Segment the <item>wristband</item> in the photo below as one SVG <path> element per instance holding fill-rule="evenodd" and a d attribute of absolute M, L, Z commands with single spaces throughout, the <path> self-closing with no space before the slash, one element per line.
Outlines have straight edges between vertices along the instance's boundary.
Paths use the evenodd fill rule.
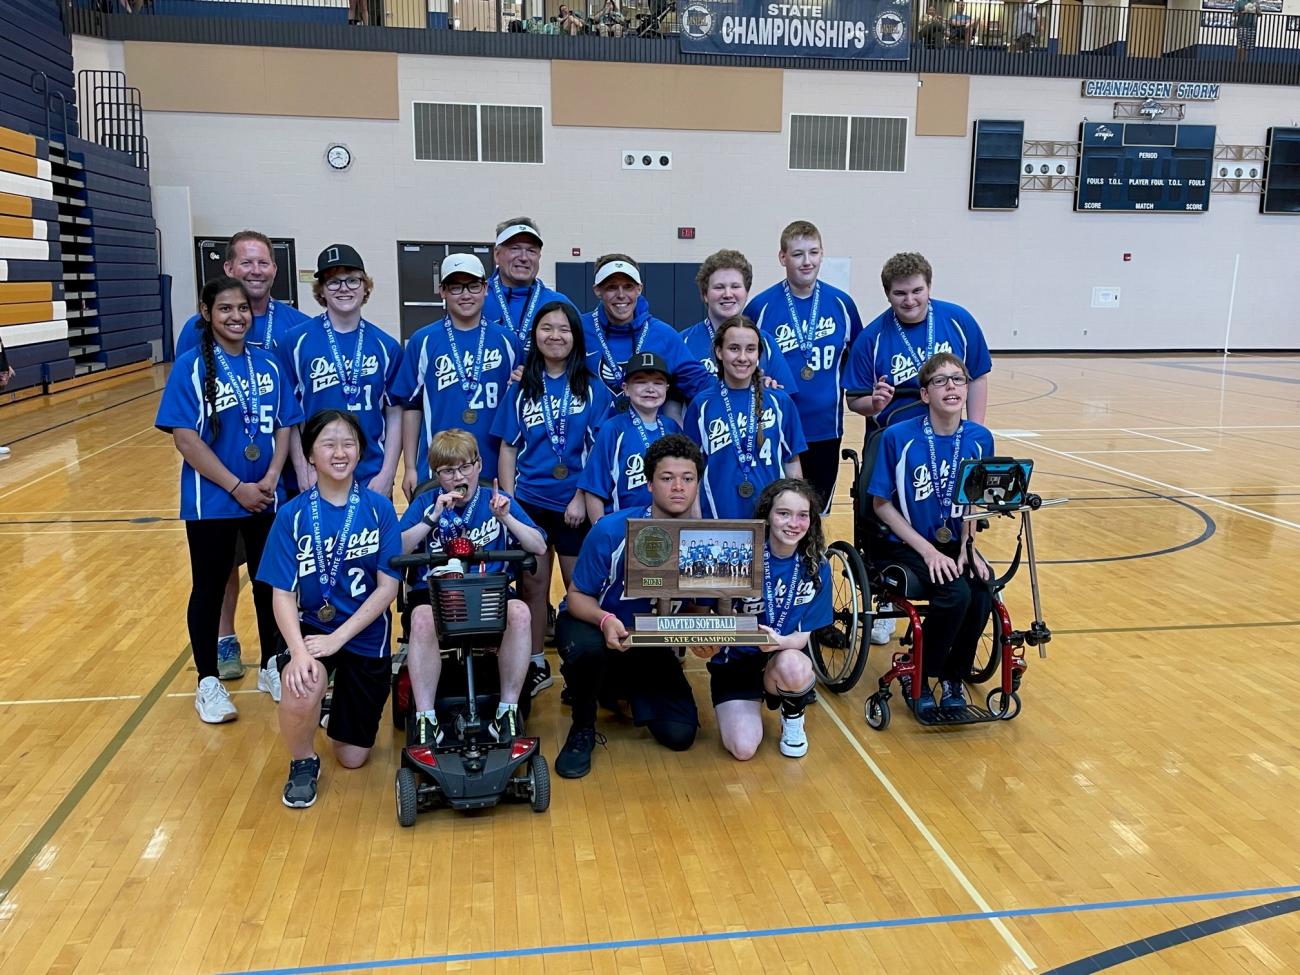
<path fill-rule="evenodd" d="M 603 634 L 603 625 L 608 619 L 616 616 L 617 615 L 611 612 L 606 612 L 601 618 L 597 626 L 597 627 Z"/>
<path fill-rule="evenodd" d="M 234 495 L 234 493 L 244 482 L 237 480 L 236 484 L 232 488 L 228 489 L 228 494 L 232 496 Z"/>

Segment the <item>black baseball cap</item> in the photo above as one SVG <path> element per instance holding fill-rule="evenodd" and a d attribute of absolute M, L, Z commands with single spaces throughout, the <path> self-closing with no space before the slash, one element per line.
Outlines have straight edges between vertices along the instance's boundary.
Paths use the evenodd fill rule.
<path fill-rule="evenodd" d="M 318 280 L 327 271 L 334 268 L 343 267 L 355 268 L 364 272 L 364 264 L 358 252 L 352 246 L 344 244 L 332 244 L 324 249 L 318 257 L 317 266 L 315 276 Z"/>
<path fill-rule="evenodd" d="M 624 374 L 625 382 L 634 374 L 642 372 L 657 372 L 671 380 L 672 374 L 664 359 L 654 352 L 641 352 L 635 354 L 626 364 Z"/>

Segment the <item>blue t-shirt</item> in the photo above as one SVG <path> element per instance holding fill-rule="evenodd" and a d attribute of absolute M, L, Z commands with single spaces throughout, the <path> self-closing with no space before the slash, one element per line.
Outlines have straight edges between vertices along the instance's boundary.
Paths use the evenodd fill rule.
<path fill-rule="evenodd" d="M 508 391 L 506 404 L 499 413 L 492 432 L 502 443 L 516 448 L 515 494 L 521 501 L 553 511 L 563 511 L 572 500 L 579 487 L 579 480 L 593 448 L 597 430 L 609 412 L 612 399 L 603 385 L 589 377 L 587 398 L 571 395 L 568 410 L 569 417 L 563 450 L 558 454 L 550 440 L 541 401 L 524 399 L 522 384 L 516 384 Z M 563 397 L 569 389 L 567 376 L 553 377 L 543 375 L 544 383 L 553 416 L 558 426 Z M 564 478 L 555 478 L 554 471 L 561 464 L 567 469 Z"/>
<path fill-rule="evenodd" d="M 531 341 L 532 325 L 537 310 L 543 306 L 554 301 L 561 301 L 578 311 L 577 307 L 567 296 L 550 288 L 538 277 L 530 288 L 511 288 L 502 283 L 498 272 L 494 271 L 489 280 L 482 314 L 483 318 L 489 322 L 503 327 L 516 336 L 517 347 L 521 356 L 526 353 Z M 500 301 L 505 298 L 505 307 Z"/>
<path fill-rule="evenodd" d="M 326 316 L 322 315 L 294 328 L 279 343 L 276 350 L 306 418 L 321 410 L 330 408 L 350 411 L 355 414 L 366 437 L 367 448 L 354 473 L 360 483 L 367 485 L 381 470 L 387 446 L 385 410 L 392 402 L 389 392 L 401 362 L 401 344 L 377 326 L 365 321 L 360 368 L 361 383 L 355 401 L 350 403 L 344 393 L 337 363 L 326 334 Z M 362 332 L 360 327 L 349 332 L 334 332 L 339 357 L 345 372 L 350 372 L 356 357 L 358 337 Z M 400 442 L 390 447 L 400 450 Z"/>
<path fill-rule="evenodd" d="M 683 420 L 683 431 L 701 447 L 707 458 L 700 495 L 703 516 L 712 518 L 745 519 L 752 517 L 759 496 L 764 486 L 784 476 L 784 464 L 798 457 L 807 447 L 799 416 L 788 395 L 783 390 L 765 389 L 762 393 L 764 442 L 759 446 L 755 437 L 755 458 L 747 479 L 755 488 L 749 497 L 739 495 L 739 486 L 744 480 L 723 398 L 727 397 L 739 431 L 745 440 L 753 410 L 753 388 L 733 389 L 717 381 L 714 390 L 691 403 Z"/>
<path fill-rule="evenodd" d="M 497 551 L 519 548 L 518 540 L 491 514 L 491 488 L 479 487 L 467 501 L 454 509 L 455 515 L 444 514 L 443 522 L 453 528 L 455 518 L 459 517 L 464 523 L 458 529 L 470 538 L 478 550 Z M 400 531 L 404 532 L 420 524 L 443 492 L 439 487 L 416 496 L 400 519 Z M 514 498 L 510 497 L 510 513 L 523 524 L 541 531 Z M 427 537 L 420 547 L 423 552 L 442 553 L 444 546 L 435 529 Z M 506 564 L 499 562 L 485 562 L 483 571 L 489 573 L 506 571 Z M 421 586 L 426 586 L 429 570 L 423 568 L 419 574 Z M 476 563 L 469 567 L 471 571 L 480 571 Z"/>
<path fill-rule="evenodd" d="M 648 446 L 663 436 L 681 432 L 681 428 L 675 420 L 660 413 L 657 424 L 645 427 L 635 410 L 615 411 L 600 427 L 593 448 L 578 482 L 578 487 L 605 502 L 606 513 L 633 507 L 645 507 L 651 500 L 644 462 Z"/>
<path fill-rule="evenodd" d="M 211 434 L 211 419 L 203 391 L 205 372 L 202 356 L 197 348 L 176 359 L 162 396 L 155 422 L 157 428 L 170 434 L 176 428 L 193 428 L 232 474 L 245 483 L 255 483 L 265 476 L 274 453 L 274 430 L 303 422 L 301 410 L 274 354 L 246 344 L 240 356 L 225 355 L 231 372 L 252 409 L 251 388 L 248 380 L 250 364 L 258 382 L 258 420 L 253 441 L 260 453 L 256 460 L 247 459 L 244 452 L 251 442 L 245 430 L 243 409 L 228 376 L 217 362 L 216 408 L 220 429 L 214 441 Z M 181 467 L 180 519 L 246 518 L 249 514 L 228 491 L 229 485 L 220 485 L 201 476 L 186 460 Z M 284 498 L 283 487 L 277 486 L 276 500 L 270 510 L 275 510 Z"/>
<path fill-rule="evenodd" d="M 497 476 L 497 446 L 491 435 L 494 422 L 502 402 L 516 358 L 514 334 L 499 326 L 488 323 L 483 324 L 483 364 L 478 376 L 479 385 L 468 393 L 463 389 L 455 367 L 455 356 L 459 356 L 467 376 L 473 375 L 480 335 L 478 328 L 464 332 L 453 327 L 455 350 L 450 347 L 444 319 L 424 327 L 412 335 L 405 348 L 398 373 L 390 390 L 393 399 L 408 408 L 422 410 L 422 432 L 415 461 L 420 481 L 429 479 L 428 446 L 436 433 L 453 428 L 465 429 L 476 437 L 483 463 L 482 477 L 489 481 Z M 475 420 L 467 422 L 464 416 L 467 410 L 474 410 Z"/>
<path fill-rule="evenodd" d="M 929 409 L 920 399 L 918 376 L 920 368 L 932 354 L 948 351 L 962 359 L 970 376 L 977 379 L 991 372 L 991 358 L 982 330 L 970 313 L 959 305 L 931 298 L 930 307 L 934 320 L 934 343 L 928 346 L 929 319 L 908 326 L 897 323 L 892 309 L 888 309 L 871 322 L 853 343 L 844 377 L 844 388 L 856 390 L 872 389 L 880 378 L 885 378 L 895 389 L 893 400 L 873 419 L 881 427 L 924 415 Z"/>
<path fill-rule="evenodd" d="M 758 616 L 758 623 L 770 626 L 783 636 L 796 632 L 812 632 L 833 622 L 833 610 L 830 567 L 824 558 L 820 563 L 816 580 L 808 578 L 804 559 L 797 554 L 787 558 L 774 557 L 765 544 L 770 560 L 770 575 L 765 582 L 765 595 L 761 598 L 744 601 L 739 612 Z M 725 646 L 707 663 L 710 668 L 723 666 L 739 658 L 764 652 L 756 646 Z M 770 587 L 773 605 L 767 603 L 767 591 Z"/>
<path fill-rule="evenodd" d="M 316 614 L 326 604 L 320 579 L 320 553 L 316 545 L 311 508 L 312 497 L 318 497 L 321 542 L 325 552 L 324 571 L 328 572 L 344 524 L 347 505 L 336 506 L 310 489 L 286 503 L 275 518 L 257 573 L 257 579 L 277 589 L 297 593 L 300 618 L 321 631 L 332 632 L 358 611 L 377 586 L 379 572 L 400 580 L 401 572 L 388 564 L 393 557 L 401 554 L 401 537 L 392 501 L 375 492 L 361 486 L 358 505 L 343 548 L 343 556 L 328 601 L 337 613 L 330 621 L 322 621 Z M 346 650 L 361 656 L 382 658 L 390 654 L 391 621 L 388 608 L 346 644 Z"/>
<path fill-rule="evenodd" d="M 965 419 L 955 435 L 935 435 L 933 462 L 924 428 L 928 415 L 891 424 L 880 437 L 879 450 L 868 487 L 869 495 L 890 500 L 914 529 L 926 539 L 935 543 L 935 533 L 945 523 L 955 539 L 960 537 L 964 507 L 953 503 L 947 513 L 940 509 L 940 486 L 956 478 L 953 462 L 955 450 L 958 460 L 993 456 L 994 444 L 991 432 L 980 424 Z M 895 541 L 901 541 L 891 530 L 889 537 Z"/>
<path fill-rule="evenodd" d="M 843 430 L 842 387 L 840 380 L 846 351 L 863 328 L 856 304 L 847 293 L 824 282 L 818 282 L 812 295 L 804 299 L 789 293 L 801 323 L 807 323 L 816 303 L 818 318 L 807 355 L 800 349 L 797 327 L 792 324 L 786 296 L 786 282 L 780 282 L 752 298 L 745 312 L 773 341 L 784 357 L 791 373 L 799 377 L 800 387 L 796 403 L 807 440 L 814 442 L 841 438 Z M 803 379 L 804 368 L 814 371 L 811 379 Z"/>
<path fill-rule="evenodd" d="M 653 317 L 645 297 L 641 295 L 637 302 L 633 319 L 628 323 L 620 325 L 611 324 L 602 305 L 582 316 L 586 357 L 589 372 L 601 379 L 612 395 L 617 395 L 622 388 L 626 363 L 635 352 L 652 352 L 662 357 L 671 373 L 670 382 L 688 402 L 710 388 L 714 382 L 701 365 L 687 351 L 679 333 L 669 324 Z M 607 356 L 601 341 L 602 335 L 610 352 Z"/>
<path fill-rule="evenodd" d="M 625 594 L 625 553 L 628 519 L 651 517 L 651 510 L 648 505 L 607 515 L 593 526 L 583 542 L 572 577 L 572 585 L 576 590 L 594 598 L 604 611 L 613 613 L 631 632 L 636 614 L 650 614 L 654 612 L 654 602 L 648 598 L 628 598 Z M 674 600 L 674 609 L 681 605 Z"/>
<path fill-rule="evenodd" d="M 292 329 L 310 320 L 310 316 L 286 303 L 271 299 L 268 303 L 267 315 L 254 315 L 252 328 L 246 336 L 246 343 L 253 346 L 274 349 Z M 174 354 L 177 359 L 184 353 L 197 348 L 199 343 L 197 326 L 200 316 L 196 313 L 187 320 L 175 342 Z"/>
<path fill-rule="evenodd" d="M 717 377 L 717 366 L 713 352 L 714 329 L 710 320 L 706 318 L 680 334 L 690 355 L 701 363 L 710 376 Z M 774 379 L 780 386 L 797 404 L 800 386 L 795 376 L 791 371 L 784 356 L 774 354 L 773 344 L 767 335 L 762 335 L 759 365 L 765 375 Z"/>

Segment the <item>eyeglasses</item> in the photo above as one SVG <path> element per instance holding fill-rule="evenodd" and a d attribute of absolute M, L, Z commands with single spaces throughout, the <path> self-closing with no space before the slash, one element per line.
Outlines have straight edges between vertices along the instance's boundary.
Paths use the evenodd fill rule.
<path fill-rule="evenodd" d="M 926 386 L 937 389 L 944 387 L 950 384 L 956 387 L 961 387 L 967 385 L 968 379 L 965 375 L 953 375 L 935 376 L 929 379 Z"/>
<path fill-rule="evenodd" d="M 440 478 L 450 478 L 456 476 L 469 476 L 480 462 L 480 458 L 476 458 L 457 467 L 445 467 L 436 469 L 435 474 Z"/>
<path fill-rule="evenodd" d="M 358 290 L 364 282 L 362 277 L 354 275 L 349 276 L 333 278 L 326 282 L 324 286 L 326 290 L 333 292 L 337 292 L 345 288 L 350 291 Z"/>
<path fill-rule="evenodd" d="M 477 280 L 469 283 L 443 284 L 443 288 L 452 296 L 459 296 L 467 292 L 472 295 L 477 295 L 483 292 L 486 286 L 485 282 Z"/>

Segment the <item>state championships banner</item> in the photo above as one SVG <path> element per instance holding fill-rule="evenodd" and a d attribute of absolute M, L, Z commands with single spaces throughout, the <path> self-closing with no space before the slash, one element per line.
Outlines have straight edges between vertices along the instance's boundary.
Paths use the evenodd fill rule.
<path fill-rule="evenodd" d="M 677 0 L 681 50 L 690 53 L 758 56 L 863 59 L 907 59 L 910 46 L 911 0 L 820 0 L 811 3 L 773 2 L 766 0 Z"/>

